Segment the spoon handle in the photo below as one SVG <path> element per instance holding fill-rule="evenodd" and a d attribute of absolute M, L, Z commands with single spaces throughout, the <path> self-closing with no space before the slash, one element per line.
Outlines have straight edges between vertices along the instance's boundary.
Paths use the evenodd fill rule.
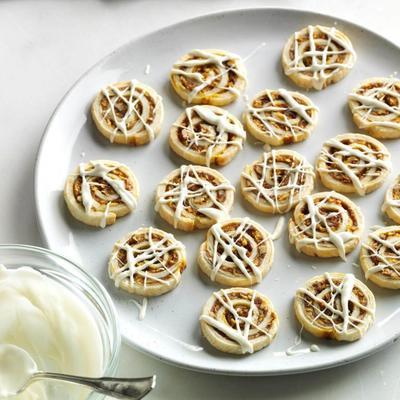
<path fill-rule="evenodd" d="M 74 383 L 86 386 L 97 392 L 119 399 L 140 400 L 154 388 L 156 383 L 156 376 L 141 378 L 91 378 L 55 373 L 38 372 L 33 375 L 32 380 L 45 379 L 50 379 Z"/>

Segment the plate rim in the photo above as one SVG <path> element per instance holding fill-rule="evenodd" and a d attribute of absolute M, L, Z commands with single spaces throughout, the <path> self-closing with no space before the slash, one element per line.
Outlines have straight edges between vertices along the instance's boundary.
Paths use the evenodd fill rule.
<path fill-rule="evenodd" d="M 148 36 L 152 35 L 161 34 L 165 31 L 190 23 L 215 17 L 249 12 L 253 13 L 258 11 L 263 12 L 267 10 L 274 12 L 286 12 L 311 15 L 315 17 L 329 18 L 341 23 L 360 29 L 386 42 L 400 52 L 400 46 L 392 40 L 379 33 L 351 20 L 326 13 L 316 12 L 312 10 L 292 7 L 270 7 L 226 8 L 216 11 L 181 20 L 177 22 L 163 26 L 158 29 L 147 32 L 127 41 L 102 57 L 79 76 L 61 98 L 52 112 L 43 132 L 35 158 L 34 177 L 34 199 L 38 229 L 45 246 L 54 251 L 45 230 L 44 213 L 40 204 L 40 193 L 38 189 L 40 177 L 41 164 L 46 140 L 51 131 L 52 125 L 68 96 L 91 72 L 116 54 L 124 51 L 128 47 Z M 230 370 L 225 368 L 207 368 L 176 360 L 170 357 L 162 355 L 135 342 L 122 332 L 122 342 L 144 354 L 173 366 L 193 371 L 220 375 L 243 376 L 280 376 L 313 372 L 341 366 L 355 362 L 381 351 L 397 341 L 400 337 L 400 328 L 397 334 L 391 336 L 372 348 L 368 348 L 349 358 L 343 358 L 337 361 L 318 362 L 308 367 L 295 367 L 272 371 L 265 370 L 261 371 Z M 116 318 L 120 318 L 117 313 Z"/>

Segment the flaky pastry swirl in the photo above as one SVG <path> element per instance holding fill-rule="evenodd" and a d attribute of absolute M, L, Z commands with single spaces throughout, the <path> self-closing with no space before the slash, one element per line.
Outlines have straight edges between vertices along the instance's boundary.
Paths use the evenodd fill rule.
<path fill-rule="evenodd" d="M 351 133 L 347 133 L 338 136 L 325 142 L 316 164 L 316 170 L 324 186 L 335 191 L 343 193 L 356 193 L 362 196 L 375 190 L 381 186 L 391 170 L 390 154 L 384 145 L 377 140 L 366 135 Z"/>
<path fill-rule="evenodd" d="M 234 200 L 234 188 L 224 176 L 217 171 L 207 167 L 190 165 L 182 165 L 180 168 L 173 171 L 158 185 L 156 193 L 156 204 L 155 208 L 159 213 L 161 217 L 176 228 L 186 231 L 190 231 L 196 229 L 208 228 L 217 221 L 228 216 Z"/>
<path fill-rule="evenodd" d="M 246 217 L 247 218 L 235 218 L 222 221 L 215 224 L 208 230 L 205 241 L 200 247 L 199 253 L 197 258 L 199 267 L 211 280 L 224 285 L 231 286 L 249 286 L 259 282 L 263 279 L 270 269 L 274 255 L 274 246 L 270 235 L 262 226 Z"/>
<path fill-rule="evenodd" d="M 253 164 L 247 165 L 241 175 L 241 191 L 245 199 L 256 208 L 267 213 L 284 213 L 290 210 L 305 196 L 312 192 L 314 184 L 314 177 L 313 168 L 303 156 L 295 151 L 287 150 L 272 150 L 271 152 L 263 153 L 261 159 L 254 162 Z"/>
<path fill-rule="evenodd" d="M 291 36 L 284 47 L 282 55 L 282 63 L 285 74 L 295 83 L 299 86 L 308 89 L 312 88 L 317 90 L 321 90 L 329 85 L 338 81 L 345 77 L 353 66 L 356 60 L 356 55 L 351 42 L 346 35 L 334 27 L 316 26 L 309 25 Z"/>
<path fill-rule="evenodd" d="M 243 121 L 248 131 L 257 139 L 265 143 L 275 146 L 303 141 L 308 138 L 315 127 L 317 123 L 319 110 L 308 97 L 300 93 L 288 91 L 284 89 L 271 90 L 267 89 L 256 95 L 254 99 L 248 104 L 246 110 L 243 115 Z"/>
<path fill-rule="evenodd" d="M 160 132 L 164 116 L 164 111 L 161 97 L 153 89 L 146 85 L 135 80 L 130 80 L 111 84 L 102 89 L 98 94 L 92 104 L 91 110 L 93 119 L 99 131 L 113 143 L 136 145 L 142 145 L 154 139 Z"/>
<path fill-rule="evenodd" d="M 246 71 L 241 57 L 235 54 L 222 50 L 213 49 L 201 50 L 196 49 L 189 52 L 179 59 L 174 65 L 170 74 L 170 80 L 173 87 L 176 92 L 181 98 L 189 103 L 196 104 L 209 104 L 219 106 L 227 105 L 237 99 L 246 86 Z"/>
<path fill-rule="evenodd" d="M 191 162 L 202 165 L 210 166 L 210 164 L 223 165 L 229 163 L 236 154 L 242 149 L 246 134 L 239 120 L 227 111 L 219 107 L 203 105 L 197 105 L 186 109 L 173 125 L 170 131 L 169 142 L 171 148 L 180 156 Z"/>
<path fill-rule="evenodd" d="M 353 116 L 354 123 L 361 129 L 365 130 L 374 137 L 384 139 L 400 138 L 400 80 L 396 78 L 371 78 L 364 81 L 355 89 L 349 95 L 349 106 Z"/>
<path fill-rule="evenodd" d="M 109 276 L 115 281 L 115 285 L 127 292 L 144 296 L 158 296 L 170 291 L 176 287 L 180 282 L 182 273 L 186 267 L 186 256 L 185 249 L 182 243 L 176 240 L 173 235 L 152 227 L 143 227 L 126 235 L 115 244 L 108 264 Z"/>
<path fill-rule="evenodd" d="M 116 219 L 129 213 L 135 210 L 139 194 L 139 185 L 132 171 L 126 166 L 115 161 L 105 160 L 94 160 L 87 163 L 81 163 L 67 179 L 64 190 L 64 198 L 69 210 L 74 217 L 80 221 L 90 225 L 103 228 L 107 225 L 115 223 Z"/>
<path fill-rule="evenodd" d="M 269 345 L 274 338 L 277 332 L 279 324 L 278 316 L 271 302 L 267 297 L 256 291 L 248 288 L 233 288 L 229 289 L 222 289 L 212 295 L 203 308 L 200 318 L 200 324 L 202 333 L 212 346 L 223 352 L 235 354 L 253 353 Z"/>
<path fill-rule="evenodd" d="M 301 325 L 309 332 L 318 337 L 334 339 L 340 341 L 354 341 L 360 339 L 370 327 L 373 324 L 375 312 L 375 299 L 373 294 L 369 288 L 351 274 L 337 273 L 326 273 L 323 275 L 316 276 L 306 282 L 305 286 L 297 290 L 294 302 L 294 307 L 296 316 Z"/>
<path fill-rule="evenodd" d="M 306 196 L 297 205 L 289 222 L 289 241 L 296 246 L 297 251 L 311 256 L 326 257 L 334 257 L 339 256 L 345 261 L 346 254 L 352 251 L 359 243 L 364 224 L 364 219 L 358 206 L 345 196 L 335 192 L 322 192 Z"/>
<path fill-rule="evenodd" d="M 391 226 L 381 228 L 369 233 L 367 240 L 362 244 L 362 248 L 360 254 L 360 264 L 365 274 L 366 279 L 370 280 L 379 286 L 391 289 L 400 289 L 400 226 Z"/>

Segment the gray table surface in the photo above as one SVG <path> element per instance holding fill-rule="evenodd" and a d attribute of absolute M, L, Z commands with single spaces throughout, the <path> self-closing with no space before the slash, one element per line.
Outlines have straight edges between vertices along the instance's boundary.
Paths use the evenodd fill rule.
<path fill-rule="evenodd" d="M 187 18 L 216 10 L 260 6 L 272 6 L 306 9 L 334 15 L 365 25 L 400 45 L 399 25 L 400 1 L 392 0 L 371 1 L 367 0 L 342 1 L 294 0 L 261 1 L 253 0 L 67 0 L 2 0 L 0 4 L 0 133 L 2 142 L 0 148 L 0 180 L 2 184 L 0 199 L 0 242 L 42 245 L 36 221 L 33 194 L 33 171 L 39 142 L 48 119 L 59 100 L 76 79 L 89 67 L 105 54 L 134 37 Z M 350 365 L 316 373 L 282 377 L 251 378 L 225 377 L 194 373 L 166 365 L 124 346 L 122 350 L 119 372 L 122 377 L 156 373 L 159 377 L 157 389 L 147 398 L 168 400 L 191 399 L 282 399 L 323 399 L 400 399 L 399 353 L 400 342 L 366 359 Z"/>

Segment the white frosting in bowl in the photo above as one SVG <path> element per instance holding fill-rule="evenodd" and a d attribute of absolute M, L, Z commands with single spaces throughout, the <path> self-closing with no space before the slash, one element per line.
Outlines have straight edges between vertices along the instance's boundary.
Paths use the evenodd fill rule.
<path fill-rule="evenodd" d="M 23 267 L 16 269 L 10 269 L 0 266 L 0 344 L 8 344 L 17 346 L 25 350 L 31 356 L 40 371 L 56 372 L 88 376 L 100 376 L 103 372 L 103 349 L 101 335 L 95 320 L 91 314 L 89 306 L 70 290 L 54 280 L 29 267 Z M 76 400 L 85 399 L 88 393 L 86 389 L 71 384 L 48 382 L 38 382 L 32 384 L 24 393 L 10 398 L 14 400 Z M 17 376 L 12 378 L 19 380 Z"/>

